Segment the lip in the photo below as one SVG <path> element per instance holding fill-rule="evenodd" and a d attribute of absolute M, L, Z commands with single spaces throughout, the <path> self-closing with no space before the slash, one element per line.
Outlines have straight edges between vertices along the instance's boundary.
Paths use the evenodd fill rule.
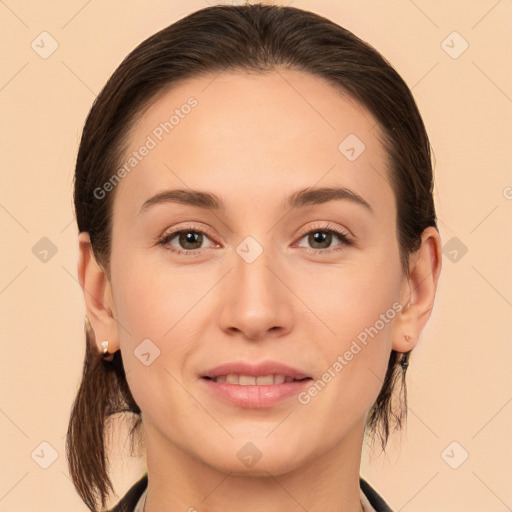
<path fill-rule="evenodd" d="M 279 362 L 273 361 L 264 361 L 258 364 L 239 361 L 237 362 L 231 362 L 222 364 L 208 370 L 201 374 L 201 377 L 215 378 L 221 376 L 229 374 L 235 374 L 257 376 L 255 377 L 275 374 L 283 375 L 286 377 L 291 377 L 295 379 L 302 379 L 311 376 L 304 372 Z"/>
<path fill-rule="evenodd" d="M 313 382 L 312 377 L 299 370 L 275 361 L 267 361 L 257 364 L 242 362 L 226 363 L 215 367 L 204 372 L 199 380 L 205 388 L 217 398 L 232 405 L 239 407 L 254 409 L 269 408 L 276 405 L 285 399 L 298 394 Z M 229 374 L 251 375 L 256 377 L 274 374 L 282 375 L 296 379 L 303 379 L 309 377 L 309 379 L 305 380 L 268 385 L 239 385 L 226 382 L 216 382 L 210 379 Z"/>

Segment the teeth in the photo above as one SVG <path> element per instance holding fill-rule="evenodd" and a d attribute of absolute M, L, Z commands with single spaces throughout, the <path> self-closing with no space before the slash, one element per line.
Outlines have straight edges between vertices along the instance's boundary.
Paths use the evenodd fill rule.
<path fill-rule="evenodd" d="M 238 384 L 241 385 L 256 385 L 256 378 L 257 377 L 240 375 Z"/>
<path fill-rule="evenodd" d="M 254 380 L 256 380 L 256 384 L 261 385 L 271 385 L 275 383 L 275 378 L 272 374 L 267 376 L 259 376 Z M 242 380 L 241 378 L 240 381 Z"/>
<path fill-rule="evenodd" d="M 281 384 L 285 382 L 293 382 L 294 378 L 290 377 L 286 377 L 283 375 L 272 375 L 260 376 L 256 377 L 254 376 L 233 374 L 229 374 L 224 376 L 220 376 L 213 379 L 216 382 L 226 382 L 231 384 L 242 385 L 266 385 Z"/>

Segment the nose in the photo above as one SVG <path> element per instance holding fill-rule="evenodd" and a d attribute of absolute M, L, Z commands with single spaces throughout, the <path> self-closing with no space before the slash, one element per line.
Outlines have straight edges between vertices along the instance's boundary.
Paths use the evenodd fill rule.
<path fill-rule="evenodd" d="M 221 299 L 220 325 L 223 330 L 232 336 L 237 334 L 243 338 L 255 341 L 265 339 L 269 337 L 280 337 L 291 330 L 293 317 L 293 294 L 286 282 L 286 274 L 282 269 L 282 265 L 273 258 L 270 250 L 264 250 L 254 261 L 249 262 L 236 253 L 234 257 L 234 267 L 228 275 Z"/>

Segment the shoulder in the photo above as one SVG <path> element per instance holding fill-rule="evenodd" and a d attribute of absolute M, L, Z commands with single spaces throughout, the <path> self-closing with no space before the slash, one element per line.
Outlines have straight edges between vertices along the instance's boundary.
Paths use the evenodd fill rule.
<path fill-rule="evenodd" d="M 392 510 L 387 504 L 384 500 L 377 492 L 364 478 L 360 476 L 360 487 L 362 491 L 368 500 L 370 504 L 375 510 L 377 512 L 392 512 Z"/>

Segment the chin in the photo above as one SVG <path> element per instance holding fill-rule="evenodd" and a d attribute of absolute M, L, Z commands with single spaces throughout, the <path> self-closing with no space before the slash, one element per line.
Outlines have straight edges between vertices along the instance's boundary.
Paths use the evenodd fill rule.
<path fill-rule="evenodd" d="M 197 453 L 198 458 L 211 467 L 224 473 L 229 473 L 233 476 L 267 477 L 271 475 L 276 476 L 288 473 L 296 469 L 305 463 L 308 451 L 303 445 L 298 448 L 292 443 L 276 439 L 272 442 L 268 439 L 263 438 L 259 441 L 233 440 L 228 443 L 217 444 L 206 454 Z M 217 451 L 220 446 L 222 451 Z"/>

